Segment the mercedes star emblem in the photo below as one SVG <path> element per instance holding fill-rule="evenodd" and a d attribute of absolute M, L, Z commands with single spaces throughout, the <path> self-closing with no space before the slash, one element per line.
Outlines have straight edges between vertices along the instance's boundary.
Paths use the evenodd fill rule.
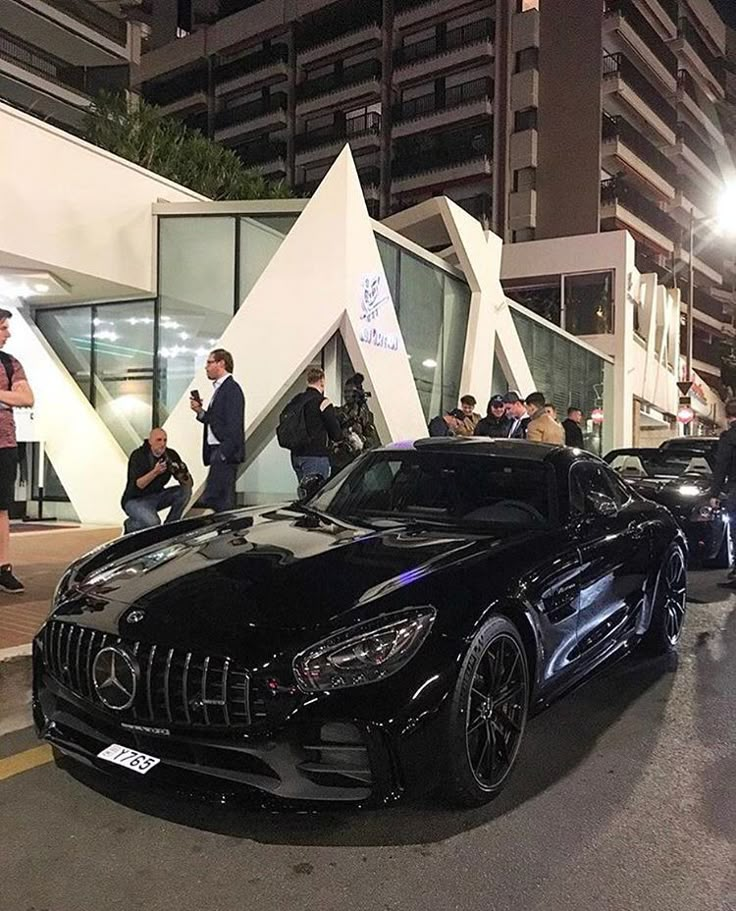
<path fill-rule="evenodd" d="M 139 668 L 137 662 L 125 652 L 115 647 L 105 647 L 99 651 L 93 662 L 92 671 L 92 677 L 95 690 L 102 703 L 107 707 L 116 711 L 122 711 L 129 708 L 133 704 L 137 688 L 139 673 Z"/>
<path fill-rule="evenodd" d="M 145 611 L 141 610 L 133 610 L 128 614 L 127 618 L 127 622 L 132 624 L 137 623 L 143 620 L 145 616 Z"/>

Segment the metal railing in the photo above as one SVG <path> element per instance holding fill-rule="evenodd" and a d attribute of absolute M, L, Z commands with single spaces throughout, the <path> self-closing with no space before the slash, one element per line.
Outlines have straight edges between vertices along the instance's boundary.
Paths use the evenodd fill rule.
<path fill-rule="evenodd" d="M 302 151 L 345 139 L 356 138 L 361 136 L 380 133 L 381 125 L 381 115 L 376 112 L 370 112 L 339 123 L 329 125 L 295 136 L 295 151 Z"/>
<path fill-rule="evenodd" d="M 0 31 L 0 57 L 50 81 L 60 86 L 70 88 L 83 93 L 86 92 L 84 69 L 72 67 L 45 54 L 33 46 L 5 32 Z"/>
<path fill-rule="evenodd" d="M 601 182 L 601 205 L 618 204 L 671 240 L 675 237 L 680 228 L 671 217 L 654 203 L 636 190 L 623 178 L 612 178 Z"/>
<path fill-rule="evenodd" d="M 685 122 L 678 122 L 676 131 L 678 139 L 684 142 L 716 175 L 720 174 L 720 168 L 718 159 L 711 147 L 706 144 Z"/>
<path fill-rule="evenodd" d="M 721 129 L 721 127 L 718 111 L 714 103 L 709 100 L 699 88 L 695 80 L 687 70 L 681 69 L 678 72 L 678 85 L 696 104 L 701 112 L 705 114 L 708 118 L 717 128 Z"/>
<path fill-rule="evenodd" d="M 254 54 L 224 61 L 217 66 L 216 77 L 218 82 L 222 82 L 255 72 L 270 65 L 288 60 L 288 48 L 284 44 L 262 49 Z"/>
<path fill-rule="evenodd" d="M 678 19 L 678 4 L 677 0 L 658 0 L 659 3 L 674 24 L 676 24 Z"/>
<path fill-rule="evenodd" d="M 723 60 L 718 59 L 710 50 L 693 25 L 688 19 L 680 18 L 678 26 L 678 35 L 689 43 L 713 75 L 718 83 L 722 84 L 725 77 L 725 66 Z"/>
<path fill-rule="evenodd" d="M 394 111 L 394 117 L 397 122 L 413 119 L 444 110 L 450 110 L 484 98 L 492 98 L 493 92 L 493 80 L 486 78 L 479 78 L 459 85 L 453 86 L 446 90 L 444 98 L 436 93 L 430 93 L 414 99 L 410 99 L 395 106 Z"/>
<path fill-rule="evenodd" d="M 674 77 L 677 69 L 677 57 L 667 46 L 664 41 L 641 13 L 632 0 L 605 0 L 605 10 L 607 15 L 622 15 L 639 37 L 649 49 Z"/>
<path fill-rule="evenodd" d="M 159 80 L 152 80 L 144 84 L 143 89 L 144 98 L 149 102 L 157 105 L 164 106 L 188 97 L 199 92 L 206 92 L 208 88 L 208 76 L 206 68 L 200 66 L 195 69 Z"/>
<path fill-rule="evenodd" d="M 641 73 L 623 53 L 603 55 L 603 74 L 604 78 L 616 75 L 620 76 L 623 80 L 673 131 L 677 123 L 676 111 L 671 102 L 662 95 Z"/>
<path fill-rule="evenodd" d="M 664 155 L 622 116 L 610 116 L 604 112 L 602 126 L 602 137 L 604 141 L 618 140 L 637 156 L 671 184 L 675 184 L 677 177 L 677 170 L 673 163 Z"/>
<path fill-rule="evenodd" d="M 298 51 L 319 46 L 342 37 L 356 33 L 370 27 L 380 25 L 382 17 L 382 0 L 360 0 L 360 3 L 350 2 L 339 4 L 334 3 L 322 9 L 303 17 L 297 26 L 296 41 Z"/>
<path fill-rule="evenodd" d="M 397 144 L 397 153 L 393 163 L 393 176 L 397 178 L 405 177 L 444 167 L 475 161 L 489 161 L 492 157 L 492 124 L 481 130 L 475 128 L 472 135 L 468 130 L 458 131 L 449 134 L 445 133 L 430 139 L 428 144 L 415 137 Z"/>
<path fill-rule="evenodd" d="M 381 78 L 381 63 L 377 60 L 367 60 L 355 65 L 305 81 L 297 87 L 297 97 L 301 100 L 310 99 L 336 90 L 342 87 Z"/>
<path fill-rule="evenodd" d="M 412 44 L 402 46 L 394 52 L 394 62 L 397 66 L 406 65 L 463 47 L 494 40 L 495 34 L 495 24 L 493 20 L 484 19 L 457 28 L 448 30 L 444 35 L 435 35 Z"/>
<path fill-rule="evenodd" d="M 287 97 L 284 92 L 273 94 L 266 98 L 262 98 L 249 102 L 225 108 L 216 115 L 216 128 L 221 128 L 260 117 L 286 109 L 287 105 Z"/>
<path fill-rule="evenodd" d="M 257 165 L 285 158 L 286 154 L 286 144 L 277 142 L 263 142 L 259 141 L 244 143 L 233 147 L 233 151 L 237 154 L 246 165 Z"/>

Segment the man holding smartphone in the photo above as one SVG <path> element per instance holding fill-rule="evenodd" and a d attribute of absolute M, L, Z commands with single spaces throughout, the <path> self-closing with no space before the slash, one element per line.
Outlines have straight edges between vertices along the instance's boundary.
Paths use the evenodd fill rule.
<path fill-rule="evenodd" d="M 132 452 L 128 464 L 128 478 L 121 504 L 128 518 L 125 524 L 125 532 L 129 533 L 162 524 L 158 512 L 169 508 L 165 524 L 179 521 L 191 496 L 192 488 L 192 479 L 184 462 L 176 451 L 167 447 L 167 433 L 161 428 L 153 428 L 141 447 Z M 173 476 L 178 483 L 170 487 L 166 486 Z"/>
<path fill-rule="evenodd" d="M 190 407 L 203 426 L 203 462 L 209 469 L 205 490 L 201 500 L 203 505 L 217 512 L 235 508 L 235 490 L 238 467 L 245 459 L 245 399 L 241 387 L 232 376 L 234 367 L 232 355 L 224 349 L 219 348 L 211 351 L 206 363 L 207 378 L 213 382 L 213 395 L 206 410 L 197 390 L 190 391 Z"/>

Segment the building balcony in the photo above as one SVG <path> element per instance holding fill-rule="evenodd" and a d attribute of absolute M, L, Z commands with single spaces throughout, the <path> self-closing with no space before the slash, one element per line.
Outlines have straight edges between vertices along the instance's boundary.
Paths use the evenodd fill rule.
<path fill-rule="evenodd" d="M 491 224 L 493 215 L 493 206 L 492 195 L 485 193 L 455 200 L 456 204 L 483 224 L 487 226 Z"/>
<path fill-rule="evenodd" d="M 634 127 L 621 116 L 611 117 L 604 112 L 602 128 L 602 165 L 611 173 L 617 173 L 623 169 L 635 182 L 642 182 L 645 186 L 655 190 L 664 197 L 670 200 L 674 199 L 677 174 L 674 164 L 665 156 Z"/>
<path fill-rule="evenodd" d="M 395 24 L 402 29 L 418 23 L 429 21 L 435 17 L 447 13 L 453 13 L 457 7 L 457 0 L 394 0 Z"/>
<path fill-rule="evenodd" d="M 488 152 L 460 146 L 445 148 L 438 148 L 419 154 L 400 155 L 394 159 L 392 175 L 392 190 L 394 194 L 410 192 L 421 188 L 447 184 L 472 178 L 492 175 L 492 161 Z"/>
<path fill-rule="evenodd" d="M 493 80 L 480 78 L 448 88 L 443 95 L 432 93 L 405 101 L 395 106 L 393 112 L 394 123 L 393 130 L 393 138 L 399 138 L 421 131 L 430 130 L 464 120 L 485 116 L 493 116 Z"/>
<path fill-rule="evenodd" d="M 306 81 L 297 86 L 297 101 L 299 113 L 303 115 L 325 107 L 338 108 L 343 104 L 363 96 L 376 98 L 380 97 L 381 62 L 377 60 L 368 60 L 352 66 Z"/>
<path fill-rule="evenodd" d="M 169 104 L 160 106 L 161 113 L 167 116 L 175 115 L 181 118 L 184 115 L 190 115 L 202 110 L 206 110 L 208 106 L 208 94 L 202 90 L 186 97 L 180 98 Z"/>
<path fill-rule="evenodd" d="M 669 143 L 675 143 L 675 130 L 677 123 L 677 114 L 672 102 L 659 92 L 624 54 L 617 53 L 603 57 L 603 90 L 607 108 L 616 108 L 616 113 L 626 114 L 632 111 L 643 123 L 652 127 Z"/>
<path fill-rule="evenodd" d="M 709 144 L 704 141 L 683 121 L 677 124 L 677 150 L 684 161 L 716 187 L 720 188 L 722 184 L 720 163 L 717 156 Z M 724 153 L 728 150 L 723 145 Z"/>
<path fill-rule="evenodd" d="M 214 92 L 218 95 L 225 94 L 239 88 L 247 86 L 255 86 L 288 77 L 288 47 L 284 45 L 276 45 L 248 55 L 220 62 L 217 66 L 215 72 L 216 87 Z"/>
<path fill-rule="evenodd" d="M 678 73 L 678 91 L 677 95 L 678 103 L 683 106 L 690 115 L 700 122 L 716 141 L 724 144 L 725 140 L 721 126 L 721 120 L 716 102 L 699 86 L 688 71 L 681 69 Z"/>
<path fill-rule="evenodd" d="M 605 0 L 605 13 L 604 30 L 609 35 L 617 31 L 627 44 L 649 63 L 669 91 L 674 91 L 677 71 L 677 58 L 632 0 Z"/>
<path fill-rule="evenodd" d="M 510 166 L 512 171 L 519 170 L 531 167 L 537 167 L 538 163 L 538 132 L 535 128 L 512 133 L 510 140 Z"/>
<path fill-rule="evenodd" d="M 620 178 L 612 178 L 601 183 L 601 223 L 604 230 L 611 228 L 626 228 L 633 234 L 653 244 L 660 250 L 667 253 L 671 253 L 676 249 L 672 238 L 680 231 L 669 215 L 637 190 L 625 180 Z"/>
<path fill-rule="evenodd" d="M 718 285 L 722 284 L 724 271 L 724 258 L 702 243 L 696 237 L 693 259 L 693 269 L 708 282 Z M 681 269 L 686 271 L 689 267 L 689 250 L 687 246 L 680 245 L 676 252 L 678 260 L 681 264 Z"/>
<path fill-rule="evenodd" d="M 157 106 L 166 107 L 188 102 L 191 98 L 202 93 L 207 93 L 209 80 L 206 66 L 200 62 L 196 66 L 170 73 L 163 77 L 146 82 L 142 87 L 142 93 L 146 101 Z"/>
<path fill-rule="evenodd" d="M 125 47 L 127 42 L 127 25 L 126 21 L 111 14 L 88 0 L 52 0 L 51 5 L 54 10 L 66 14 L 71 18 L 108 38 L 120 46 Z"/>
<path fill-rule="evenodd" d="M 725 65 L 723 60 L 718 57 L 710 50 L 693 25 L 688 19 L 683 18 L 679 19 L 678 37 L 672 44 L 672 49 L 678 52 L 681 61 L 684 61 L 706 81 L 722 99 L 725 95 Z"/>
<path fill-rule="evenodd" d="M 482 20 L 459 28 L 449 30 L 441 40 L 435 36 L 416 43 L 398 48 L 394 54 L 394 82 L 399 83 L 409 80 L 415 80 L 447 70 L 451 70 L 460 65 L 492 59 L 495 24 L 492 20 Z"/>
<path fill-rule="evenodd" d="M 295 136 L 295 148 L 298 161 L 313 157 L 327 155 L 333 147 L 341 148 L 348 141 L 353 151 L 373 147 L 380 148 L 381 115 L 376 112 L 370 112 L 358 117 L 348 119 L 344 122 L 327 126 Z"/>
<path fill-rule="evenodd" d="M 79 104 L 89 104 L 85 70 L 81 67 L 73 67 L 14 36 L 0 30 L 0 68 L 12 75 L 12 68 L 15 67 L 37 78 L 33 84 L 40 88 L 40 82 L 46 82 L 75 94 L 73 98 L 69 97 L 70 101 L 76 100 Z M 3 60 L 12 66 L 6 68 L 1 66 Z"/>
<path fill-rule="evenodd" d="M 381 23 L 377 20 L 360 25 L 356 25 L 347 32 L 332 36 L 328 33 L 314 39 L 315 43 L 305 47 L 301 47 L 298 52 L 298 60 L 300 64 L 307 64 L 328 57 L 343 55 L 358 49 L 366 47 L 374 47 L 380 45 L 382 40 Z"/>
<path fill-rule="evenodd" d="M 513 230 L 522 230 L 536 227 L 537 203 L 537 194 L 535 189 L 530 189 L 526 190 L 509 193 L 509 227 Z"/>
<path fill-rule="evenodd" d="M 286 176 L 286 144 L 282 142 L 253 141 L 231 147 L 246 167 L 257 169 L 266 176 L 282 179 Z"/>
<path fill-rule="evenodd" d="M 331 4 L 301 17 L 296 27 L 296 46 L 300 61 L 308 58 L 321 59 L 332 53 L 337 53 L 364 41 L 360 33 L 378 29 L 380 42 L 380 26 L 382 15 L 382 0 L 362 0 L 359 4 L 348 2 L 340 4 Z M 343 41 L 349 42 L 342 46 Z"/>
<path fill-rule="evenodd" d="M 225 108 L 217 113 L 215 119 L 215 137 L 219 140 L 225 140 L 241 134 L 269 129 L 273 130 L 284 128 L 287 123 L 287 97 L 285 93 L 279 92 L 267 97 Z"/>
<path fill-rule="evenodd" d="M 515 112 L 539 107 L 539 72 L 536 68 L 516 73 L 511 76 L 511 110 Z"/>

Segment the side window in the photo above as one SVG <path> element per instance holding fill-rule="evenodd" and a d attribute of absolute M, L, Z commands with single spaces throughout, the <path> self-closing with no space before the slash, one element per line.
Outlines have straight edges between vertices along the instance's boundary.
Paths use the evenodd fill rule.
<path fill-rule="evenodd" d="M 606 468 L 601 468 L 606 484 L 610 487 L 610 495 L 618 507 L 621 508 L 627 504 L 631 498 L 631 494 L 629 489 L 623 481 L 612 471 Z"/>
<path fill-rule="evenodd" d="M 594 510 L 590 494 L 601 494 L 609 498 L 614 498 L 620 506 L 619 500 L 615 497 L 623 496 L 620 491 L 614 496 L 613 488 L 608 479 L 608 471 L 593 463 L 580 463 L 572 467 L 569 481 L 570 511 L 571 518 L 578 516 L 592 514 Z"/>

